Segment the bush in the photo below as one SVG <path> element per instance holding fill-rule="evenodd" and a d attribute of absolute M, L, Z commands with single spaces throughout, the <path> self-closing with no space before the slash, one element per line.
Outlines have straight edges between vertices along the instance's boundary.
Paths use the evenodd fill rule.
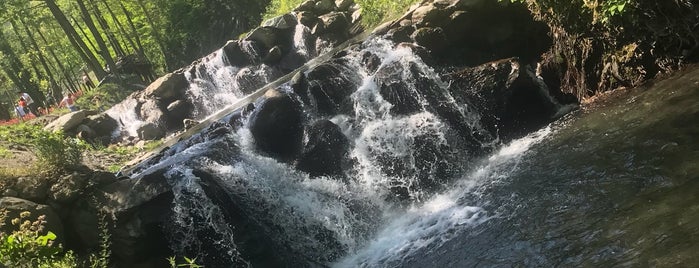
<path fill-rule="evenodd" d="M 16 125 L 0 127 L 0 138 L 7 141 L 32 148 L 38 158 L 40 169 L 44 171 L 53 171 L 62 170 L 80 163 L 82 156 L 82 151 L 86 146 L 78 140 L 65 137 L 62 132 L 53 132 L 45 130 L 40 126 L 22 123 Z"/>
<path fill-rule="evenodd" d="M 362 24 L 369 29 L 378 25 L 385 21 L 396 18 L 404 14 L 412 4 L 421 2 L 417 0 L 355 0 L 362 8 Z"/>
<path fill-rule="evenodd" d="M 265 12 L 262 16 L 264 20 L 270 19 L 292 11 L 296 7 L 305 1 L 303 0 L 272 0 L 266 8 Z"/>
<path fill-rule="evenodd" d="M 112 83 L 106 83 L 92 90 L 85 92 L 76 100 L 76 104 L 82 109 L 96 111 L 103 111 L 120 102 L 130 95 L 133 91 Z"/>
<path fill-rule="evenodd" d="M 362 24 L 369 29 L 376 26 L 385 21 L 396 18 L 406 12 L 409 6 L 420 1 L 417 0 L 354 0 L 362 9 Z M 266 11 L 263 15 L 264 20 L 272 18 L 289 12 L 305 1 L 303 0 L 272 0 L 267 7 Z"/>
<path fill-rule="evenodd" d="M 57 235 L 49 231 L 44 234 L 45 216 L 39 216 L 37 220 L 33 222 L 26 219 L 30 216 L 30 212 L 22 212 L 19 218 L 14 219 L 10 222 L 18 229 L 8 234 L 0 233 L 0 266 L 13 267 L 78 267 L 74 254 L 70 251 L 64 252 L 60 245 L 53 245 Z M 0 213 L 0 228 L 4 224 L 6 215 L 4 211 Z"/>

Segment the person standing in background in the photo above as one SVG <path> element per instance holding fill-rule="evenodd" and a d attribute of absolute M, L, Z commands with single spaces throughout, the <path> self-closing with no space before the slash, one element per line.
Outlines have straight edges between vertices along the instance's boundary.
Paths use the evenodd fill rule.
<path fill-rule="evenodd" d="M 64 106 L 70 110 L 72 112 L 78 111 L 79 109 L 80 108 L 76 105 L 75 104 L 75 100 L 72 94 L 68 93 L 70 94 L 66 94 L 65 96 L 59 104 L 59 107 Z"/>
<path fill-rule="evenodd" d="M 34 101 L 29 94 L 18 91 L 18 93 L 20 96 L 20 98 L 23 98 L 26 103 L 26 104 L 29 109 L 29 110 L 34 116 L 39 117 L 40 115 L 38 112 L 36 103 Z"/>

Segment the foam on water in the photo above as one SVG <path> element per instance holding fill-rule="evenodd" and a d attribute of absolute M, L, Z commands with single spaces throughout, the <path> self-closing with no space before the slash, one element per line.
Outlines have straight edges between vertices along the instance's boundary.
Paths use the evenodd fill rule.
<path fill-rule="evenodd" d="M 462 197 L 472 192 L 478 186 L 505 178 L 515 170 L 520 160 L 532 146 L 540 142 L 553 131 L 548 127 L 520 139 L 511 142 L 485 161 L 483 165 L 464 175 L 460 181 L 450 191 L 437 195 L 428 201 L 410 208 L 406 211 L 397 213 L 395 217 L 388 222 L 367 246 L 335 263 L 333 267 L 372 267 L 398 265 L 401 261 L 419 251 L 438 247 L 450 239 L 484 222 L 497 217 L 494 213 L 486 211 L 477 205 L 462 204 Z"/>

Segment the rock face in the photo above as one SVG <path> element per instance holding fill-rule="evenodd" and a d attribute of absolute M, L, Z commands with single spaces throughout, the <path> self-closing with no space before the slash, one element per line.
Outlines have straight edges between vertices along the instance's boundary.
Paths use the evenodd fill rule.
<path fill-rule="evenodd" d="M 307 173 L 312 176 L 337 175 L 341 175 L 343 171 L 342 167 L 348 160 L 349 140 L 344 136 L 339 127 L 330 121 L 326 120 L 322 120 L 312 124 L 308 130 L 308 141 L 302 154 L 299 158 L 296 164 L 296 168 Z"/>
<path fill-rule="evenodd" d="M 18 226 L 12 225 L 11 220 L 16 218 L 20 218 L 20 214 L 25 211 L 30 213 L 29 218 L 23 218 L 22 220 L 36 221 L 39 216 L 45 216 L 46 225 L 45 226 L 46 230 L 55 233 L 57 237 L 57 242 L 61 243 L 65 238 L 63 225 L 57 213 L 53 209 L 48 206 L 39 204 L 23 199 L 12 197 L 2 197 L 0 200 L 0 207 L 4 209 L 8 212 L 4 224 L 4 226 L 0 231 L 5 232 L 9 232 L 13 230 L 17 230 Z"/>
<path fill-rule="evenodd" d="M 410 39 L 417 44 L 428 48 L 433 56 L 449 64 L 477 65 L 487 62 L 510 57 L 518 57 L 525 62 L 537 60 L 541 54 L 549 48 L 552 42 L 548 35 L 548 29 L 545 24 L 534 21 L 528 10 L 522 6 L 496 1 L 470 0 L 446 0 L 442 1 L 433 1 L 417 8 L 400 26 L 396 25 L 394 29 L 385 29 L 385 37 L 396 42 L 407 42 L 406 33 L 411 33 Z M 414 32 L 410 29 L 397 29 L 401 27 L 415 28 Z"/>
<path fill-rule="evenodd" d="M 58 118 L 50 123 L 44 127 L 44 130 L 55 131 L 61 131 L 66 132 L 80 125 L 87 115 L 86 111 L 80 110 L 81 111 L 72 112 L 64 115 Z"/>
<path fill-rule="evenodd" d="M 266 97 L 252 113 L 250 117 L 249 128 L 255 140 L 256 145 L 259 150 L 282 159 L 291 160 L 300 152 L 303 135 L 303 116 L 300 104 L 289 95 L 275 91 L 270 91 Z"/>
<path fill-rule="evenodd" d="M 466 68 L 451 74 L 446 78 L 452 81 L 450 89 L 454 97 L 461 101 L 469 100 L 483 113 L 482 121 L 484 126 L 489 126 L 492 131 L 497 131 L 505 141 L 529 132 L 551 121 L 562 104 L 550 94 L 549 89 L 540 78 L 536 77 L 533 67 L 524 65 L 516 57 L 493 62 L 470 68 Z"/>

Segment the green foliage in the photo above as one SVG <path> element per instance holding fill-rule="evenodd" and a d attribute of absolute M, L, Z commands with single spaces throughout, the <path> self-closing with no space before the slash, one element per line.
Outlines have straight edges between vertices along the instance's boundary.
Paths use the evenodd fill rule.
<path fill-rule="evenodd" d="M 63 169 L 80 163 L 84 146 L 85 145 L 75 139 L 65 137 L 62 132 L 56 132 L 46 131 L 42 129 L 38 129 L 33 134 L 33 139 L 32 144 L 40 163 L 51 169 Z"/>
<path fill-rule="evenodd" d="M 109 259 L 111 255 L 111 249 L 110 251 L 111 241 L 111 234 L 109 233 L 108 222 L 105 215 L 101 215 L 98 222 L 99 226 L 98 227 L 100 231 L 99 238 L 100 236 L 100 249 L 97 253 L 90 256 L 90 268 L 105 268 L 109 267 Z"/>
<path fill-rule="evenodd" d="M 396 18 L 406 12 L 411 5 L 421 1 L 415 0 L 354 0 L 362 7 L 362 24 L 369 28 L 374 27 L 385 21 Z"/>
<path fill-rule="evenodd" d="M 30 212 L 22 212 L 19 218 L 13 219 L 11 222 L 17 230 L 9 234 L 0 233 L 0 266 L 13 267 L 78 267 L 74 254 L 70 251 L 64 252 L 60 245 L 53 245 L 57 235 L 49 231 L 44 233 L 45 216 L 39 216 L 37 220 L 33 222 L 28 220 Z M 5 223 L 6 212 L 0 212 L 0 225 Z"/>
<path fill-rule="evenodd" d="M 82 109 L 96 111 L 103 111 L 125 99 L 132 91 L 116 84 L 106 83 L 92 90 L 86 92 L 76 100 L 76 104 Z"/>
<path fill-rule="evenodd" d="M 562 22 L 567 19 L 571 22 L 576 22 L 582 25 L 598 24 L 599 23 L 605 24 L 609 23 L 611 19 L 625 14 L 627 7 L 633 4 L 636 0 L 509 0 L 513 3 L 526 3 L 542 14 L 546 10 L 549 16 L 562 16 L 556 19 Z"/>
<path fill-rule="evenodd" d="M 406 12 L 409 6 L 420 1 L 418 0 L 354 0 L 362 9 L 362 23 L 368 28 L 374 27 L 387 20 L 396 18 Z M 290 12 L 299 5 L 305 1 L 303 0 L 272 0 L 268 6 L 263 16 L 265 20 Z"/>
<path fill-rule="evenodd" d="M 198 265 L 196 262 L 196 258 L 191 259 L 187 257 L 183 257 L 184 262 L 182 263 L 178 263 L 175 257 L 171 257 L 167 259 L 169 263 L 171 268 L 185 267 L 190 268 L 201 268 L 205 266 Z"/>
<path fill-rule="evenodd" d="M 53 132 L 45 130 L 40 126 L 23 123 L 14 125 L 0 127 L 0 138 L 9 142 L 31 147 L 39 159 L 39 165 L 43 171 L 52 171 L 61 170 L 80 163 L 82 155 L 82 150 L 85 149 L 85 144 L 78 140 L 65 137 L 62 132 Z"/>
<path fill-rule="evenodd" d="M 262 16 L 264 20 L 270 19 L 290 12 L 306 0 L 272 0 L 266 8 L 265 12 Z"/>

